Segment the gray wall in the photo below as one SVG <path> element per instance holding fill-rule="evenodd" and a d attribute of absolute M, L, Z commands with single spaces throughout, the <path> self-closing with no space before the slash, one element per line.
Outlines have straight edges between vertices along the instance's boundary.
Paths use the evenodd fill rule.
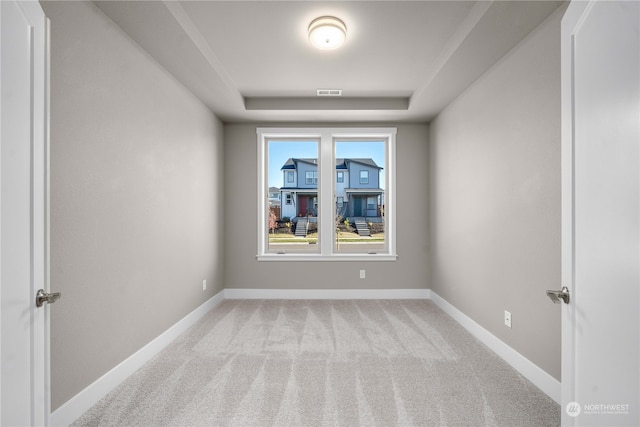
<path fill-rule="evenodd" d="M 561 8 L 440 114 L 430 125 L 431 239 L 432 262 L 431 281 L 432 290 L 554 377 L 560 380 L 560 306 L 552 304 L 545 294 L 545 289 L 560 288 L 560 196 L 560 28 Z M 512 330 L 503 325 L 504 309 L 512 313 Z"/>
<path fill-rule="evenodd" d="M 225 129 L 224 145 L 225 167 L 225 222 L 229 230 L 225 235 L 225 288 L 325 289 L 355 289 L 428 288 L 428 234 L 427 230 L 428 208 L 428 125 L 398 125 L 397 142 L 397 250 L 399 257 L 396 262 L 260 262 L 256 261 L 257 247 L 257 170 L 257 142 L 256 127 L 267 126 L 288 126 L 284 124 L 226 124 Z M 359 279 L 359 269 L 367 269 L 367 279 Z M 323 126 L 350 126 L 347 124 L 323 124 Z M 379 126 L 394 126 L 385 124 Z"/>
<path fill-rule="evenodd" d="M 126 36 L 91 3 L 46 3 L 42 6 L 52 22 L 51 139 L 51 289 L 62 292 L 63 298 L 51 307 L 51 345 L 52 405 L 55 409 L 173 325 L 223 288 L 222 231 L 223 223 L 223 127 L 213 114 Z M 202 291 L 202 279 L 208 280 L 208 290 Z"/>

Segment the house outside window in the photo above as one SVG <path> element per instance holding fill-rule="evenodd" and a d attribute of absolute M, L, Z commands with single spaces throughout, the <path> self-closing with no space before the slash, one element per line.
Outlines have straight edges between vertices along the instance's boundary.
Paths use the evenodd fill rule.
<path fill-rule="evenodd" d="M 292 197 L 291 193 L 287 193 L 285 197 L 285 204 L 287 205 L 291 205 L 292 203 Z"/>
<path fill-rule="evenodd" d="M 360 172 L 360 176 L 359 183 L 362 184 L 368 184 L 369 182 L 369 171 L 367 170 L 361 170 Z"/>
<path fill-rule="evenodd" d="M 342 171 L 338 171 L 337 174 L 337 182 L 339 183 L 343 183 L 344 181 L 344 172 Z"/>
<path fill-rule="evenodd" d="M 292 171 L 287 171 L 287 183 L 293 183 L 295 182 L 294 177 L 294 172 Z"/>

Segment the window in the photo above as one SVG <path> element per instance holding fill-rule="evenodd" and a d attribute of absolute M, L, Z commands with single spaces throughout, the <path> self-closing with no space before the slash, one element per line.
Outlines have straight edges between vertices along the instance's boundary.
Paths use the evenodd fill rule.
<path fill-rule="evenodd" d="M 377 208 L 376 197 L 368 197 L 367 200 L 367 210 L 369 211 L 374 210 Z"/>
<path fill-rule="evenodd" d="M 342 208 L 336 207 L 336 223 L 337 233 L 334 245 L 334 253 L 341 254 L 369 254 L 386 253 L 389 249 L 389 220 L 383 209 L 378 209 L 378 200 L 384 200 L 385 188 L 389 185 L 385 173 L 389 166 L 387 144 L 385 139 L 370 137 L 353 138 L 340 138 L 335 140 L 335 162 L 342 164 L 346 167 L 346 175 L 351 174 L 359 180 L 346 188 L 336 187 L 336 196 L 343 196 L 346 202 Z"/>
<path fill-rule="evenodd" d="M 360 170 L 360 176 L 359 183 L 362 184 L 368 184 L 369 182 L 369 171 L 367 170 Z"/>
<path fill-rule="evenodd" d="M 259 191 L 257 257 L 258 261 L 335 260 L 391 261 L 397 258 L 395 247 L 395 128 L 257 128 L 258 156 L 258 185 Z M 267 191 L 268 187 L 283 187 L 282 178 L 288 180 L 289 172 L 295 172 L 298 176 L 297 187 L 294 182 L 284 194 L 281 216 L 291 218 L 289 222 L 279 222 L 277 229 L 269 228 Z M 358 186 L 356 182 L 366 182 L 366 187 Z M 347 176 L 354 176 L 349 186 Z"/>
<path fill-rule="evenodd" d="M 292 171 L 287 171 L 287 183 L 294 183 L 294 172 Z"/>
<path fill-rule="evenodd" d="M 319 203 L 317 199 L 317 181 L 318 177 L 317 164 L 319 144 L 318 139 L 308 138 L 269 138 L 264 143 L 265 154 L 264 169 L 260 172 L 265 175 L 265 186 L 277 188 L 282 186 L 282 180 L 291 178 L 293 182 L 288 183 L 280 213 L 281 220 L 274 225 L 272 221 L 267 227 L 263 249 L 264 253 L 311 254 L 317 254 L 319 249 L 318 241 L 319 219 L 318 211 Z"/>
<path fill-rule="evenodd" d="M 308 185 L 317 185 L 317 171 L 306 171 L 305 174 L 305 184 Z"/>

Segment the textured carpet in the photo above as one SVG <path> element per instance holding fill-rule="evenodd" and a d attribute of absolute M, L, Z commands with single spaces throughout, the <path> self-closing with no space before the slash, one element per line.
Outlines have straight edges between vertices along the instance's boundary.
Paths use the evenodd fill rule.
<path fill-rule="evenodd" d="M 197 426 L 201 425 L 258 426 L 427 426 L 497 425 L 504 426 L 555 426 L 560 424 L 560 407 L 537 388 L 479 342 L 429 300 L 356 300 L 334 301 L 229 300 L 224 302 L 75 422 L 76 426 L 110 425 L 121 426 Z"/>

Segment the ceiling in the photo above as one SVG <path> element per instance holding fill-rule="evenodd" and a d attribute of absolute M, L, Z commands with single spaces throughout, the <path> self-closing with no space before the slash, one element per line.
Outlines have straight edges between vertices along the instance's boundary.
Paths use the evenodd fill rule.
<path fill-rule="evenodd" d="M 225 122 L 425 122 L 430 120 L 536 27 L 562 3 L 558 1 L 197 1 L 96 1 L 96 5 L 159 63 Z M 339 50 L 327 51 L 316 50 L 308 41 L 307 28 L 313 18 L 331 14 L 344 21 L 347 27 L 347 41 Z M 316 97 L 316 89 L 342 89 L 342 97 Z"/>

